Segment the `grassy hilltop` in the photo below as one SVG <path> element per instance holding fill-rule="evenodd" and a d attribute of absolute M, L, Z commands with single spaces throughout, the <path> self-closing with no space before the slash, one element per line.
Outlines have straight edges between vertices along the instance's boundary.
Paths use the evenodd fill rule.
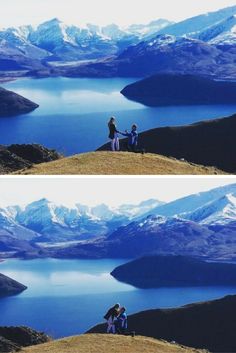
<path fill-rule="evenodd" d="M 113 335 L 90 334 L 88 335 L 76 336 L 54 341 L 44 344 L 23 349 L 20 353 L 125 353 L 123 352 L 130 353 L 191 353 L 204 352 L 201 350 L 197 350 L 170 343 L 163 341 L 145 337 L 138 336 L 134 337 Z"/>
<path fill-rule="evenodd" d="M 104 151 L 102 152 L 93 152 L 60 159 L 56 161 L 39 164 L 23 170 L 17 171 L 16 174 L 31 175 L 164 175 L 168 174 L 181 175 L 203 175 L 226 174 L 214 167 L 207 167 L 155 154 L 148 153 L 143 155 L 125 152 L 112 152 Z"/>

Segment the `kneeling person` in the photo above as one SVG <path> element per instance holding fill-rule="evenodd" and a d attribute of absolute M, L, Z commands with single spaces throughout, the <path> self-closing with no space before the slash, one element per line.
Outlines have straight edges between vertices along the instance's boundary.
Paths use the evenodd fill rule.
<path fill-rule="evenodd" d="M 121 334 L 126 334 L 128 327 L 128 322 L 127 317 L 126 310 L 124 307 L 120 309 L 120 313 L 117 319 L 117 332 Z"/>
<path fill-rule="evenodd" d="M 131 130 L 131 132 L 126 131 L 125 133 L 122 133 L 122 135 L 128 137 L 128 143 L 127 147 L 129 152 L 138 152 L 137 148 L 138 144 L 138 136 L 137 125 L 135 124 L 133 124 Z"/>

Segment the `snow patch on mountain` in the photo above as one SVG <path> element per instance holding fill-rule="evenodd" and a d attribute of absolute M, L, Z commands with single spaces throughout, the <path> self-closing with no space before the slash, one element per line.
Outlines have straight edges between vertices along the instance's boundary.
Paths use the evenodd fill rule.
<path fill-rule="evenodd" d="M 131 220 L 162 203 L 157 200 L 148 200 L 143 202 L 138 205 L 122 205 L 118 207 L 111 207 L 104 204 L 93 206 L 94 207 L 78 204 L 72 207 L 67 207 L 63 205 L 52 202 L 44 198 L 23 206 L 12 206 L 1 210 L 4 217 L 4 223 L 2 219 L 2 224 L 11 226 L 13 224 L 41 235 L 47 236 L 46 241 L 50 241 L 50 236 L 53 241 L 77 240 L 82 236 L 93 237 L 104 236 L 118 227 L 129 223 Z M 1 220 L 1 212 L 0 214 L 0 222 Z"/>
<path fill-rule="evenodd" d="M 220 44 L 234 44 L 236 41 L 236 15 L 234 15 L 216 24 L 206 29 L 205 31 L 201 32 L 198 38 L 201 40 L 208 42 L 215 45 Z"/>
<path fill-rule="evenodd" d="M 227 195 L 231 194 L 236 195 L 236 184 L 232 184 L 224 186 L 215 188 L 209 191 L 202 192 L 187 196 L 165 204 L 157 207 L 152 210 L 152 215 L 161 215 L 167 217 L 179 216 L 182 218 L 186 218 L 188 214 L 189 214 L 202 207 L 203 207 L 209 203 L 216 201 Z M 145 215 L 148 216 L 148 214 Z"/>
<path fill-rule="evenodd" d="M 145 228 L 145 230 L 150 230 L 157 227 L 158 226 L 167 222 L 167 218 L 162 216 L 150 216 L 145 219 L 143 219 L 139 224 L 138 222 L 137 227 L 138 229 L 143 228 Z"/>
<path fill-rule="evenodd" d="M 221 225 L 230 223 L 236 221 L 236 194 L 228 194 L 218 199 L 208 203 L 202 207 L 199 208 L 193 212 L 185 215 L 185 217 L 201 224 L 214 225 L 221 224 Z"/>
<path fill-rule="evenodd" d="M 235 6 L 227 7 L 214 12 L 210 12 L 190 18 L 169 26 L 158 32 L 161 33 L 170 34 L 176 36 L 182 36 L 195 37 L 199 35 L 200 33 L 208 28 L 217 24 L 236 14 L 236 4 Z"/>
<path fill-rule="evenodd" d="M 169 21 L 161 19 L 146 25 L 134 25 L 124 28 L 120 27 L 115 24 L 108 25 L 103 27 L 92 24 L 88 24 L 84 26 L 77 26 L 73 24 L 67 24 L 56 18 L 42 23 L 35 27 L 31 26 L 23 26 L 15 28 L 13 27 L 0 30 L 0 46 L 6 49 L 18 50 L 31 58 L 44 59 L 51 61 L 56 60 L 77 60 L 97 58 L 116 54 L 121 50 L 130 45 L 136 44 L 144 38 L 171 24 Z"/>

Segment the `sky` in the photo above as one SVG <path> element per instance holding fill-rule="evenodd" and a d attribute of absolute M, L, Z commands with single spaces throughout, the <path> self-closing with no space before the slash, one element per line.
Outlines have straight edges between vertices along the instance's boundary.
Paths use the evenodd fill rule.
<path fill-rule="evenodd" d="M 216 187 L 236 183 L 236 177 L 192 177 L 187 177 L 125 177 L 92 177 L 80 178 L 68 177 L 64 178 L 46 177 L 4 177 L 0 178 L 0 207 L 11 205 L 24 205 L 42 198 L 46 198 L 56 203 L 71 207 L 76 203 L 92 206 L 103 203 L 113 207 L 123 204 L 137 204 L 144 200 L 153 199 L 157 199 L 161 201 L 171 201 L 185 196 L 203 191 L 207 191 Z"/>
<path fill-rule="evenodd" d="M 38 24 L 42 22 L 56 17 L 68 23 L 78 24 L 82 25 L 88 23 L 103 25 L 114 23 L 124 26 L 134 23 L 146 23 L 159 18 L 165 18 L 173 21 L 177 21 L 200 14 L 226 7 L 235 5 L 235 0 L 163 0 L 140 0 L 142 1 L 133 0 L 63 0 L 0 0 L 0 27 L 5 27 L 22 25 L 27 24 Z"/>

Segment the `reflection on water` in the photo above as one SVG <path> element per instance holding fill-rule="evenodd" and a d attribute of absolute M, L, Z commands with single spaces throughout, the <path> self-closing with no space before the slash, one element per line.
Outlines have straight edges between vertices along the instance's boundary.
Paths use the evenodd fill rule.
<path fill-rule="evenodd" d="M 49 78 L 36 80 L 28 79 L 24 79 L 17 81 L 8 83 L 4 86 L 8 89 L 11 89 L 20 94 L 34 101 L 40 105 L 40 108 L 35 111 L 32 115 L 41 115 L 45 114 L 49 115 L 54 114 L 83 114 L 99 112 L 106 112 L 122 110 L 138 109 L 142 109 L 142 105 L 125 99 L 120 93 L 120 90 L 126 85 L 132 82 L 132 79 L 102 79 L 98 80 L 94 79 L 79 79 L 57 78 Z"/>
<path fill-rule="evenodd" d="M 118 282 L 110 276 L 110 272 L 117 266 L 122 264 L 125 260 L 62 260 L 45 259 L 32 261 L 10 260 L 0 264 L 0 272 L 10 276 L 19 281 L 29 286 L 28 290 L 18 296 L 0 299 L 0 325 L 27 325 L 56 337 L 62 337 L 82 333 L 99 322 L 103 321 L 103 317 L 108 307 L 118 302 L 127 306 L 128 312 L 132 313 L 153 308 L 162 308 L 175 307 L 195 302 L 210 300 L 236 293 L 236 287 L 188 287 L 182 288 L 176 287 L 172 288 L 140 289 Z"/>
<path fill-rule="evenodd" d="M 1 140 L 2 144 L 37 142 L 58 150 L 66 155 L 94 150 L 108 140 L 107 121 L 111 115 L 116 115 L 119 129 L 124 130 L 130 127 L 134 122 L 138 124 L 140 132 L 155 127 L 183 125 L 194 123 L 203 120 L 232 115 L 236 110 L 236 105 L 185 106 L 160 107 L 156 108 L 146 107 L 138 103 L 128 100 L 119 93 L 125 86 L 136 80 L 123 78 L 109 79 L 78 79 L 58 78 L 37 79 L 24 79 L 4 84 L 5 88 L 10 89 L 40 104 L 40 108 L 29 114 L 16 117 L 0 119 Z"/>
<path fill-rule="evenodd" d="M 20 297 L 36 297 L 61 296 L 102 293 L 121 291 L 135 290 L 132 286 L 121 283 L 117 281 L 110 275 L 110 271 L 123 262 L 118 260 L 91 261 L 87 260 L 79 261 L 81 260 L 60 261 L 52 259 L 43 260 L 37 260 L 27 261 L 9 260 L 1 264 L 0 265 L 0 271 L 10 277 L 19 280 L 28 287 L 28 290 L 22 293 Z"/>

